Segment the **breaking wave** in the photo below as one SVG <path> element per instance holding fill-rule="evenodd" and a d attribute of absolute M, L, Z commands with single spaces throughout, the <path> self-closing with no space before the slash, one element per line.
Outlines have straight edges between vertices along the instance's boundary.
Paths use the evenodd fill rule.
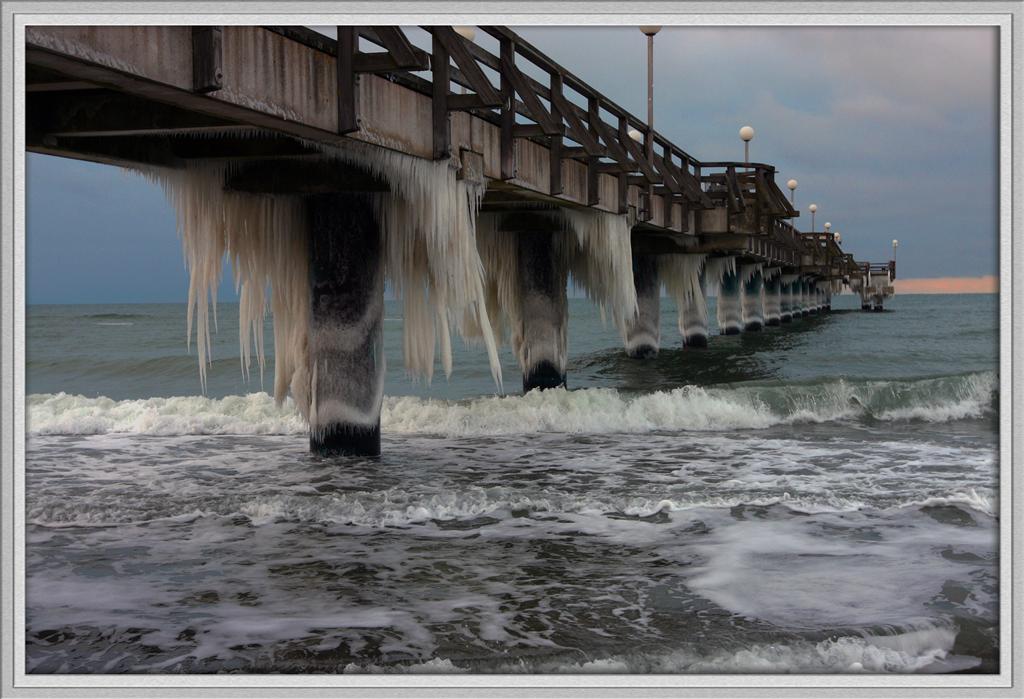
<path fill-rule="evenodd" d="M 483 672 L 504 673 L 606 674 L 745 673 L 881 673 L 946 672 L 969 669 L 980 663 L 975 657 L 952 655 L 957 629 L 948 625 L 922 624 L 918 627 L 887 634 L 838 635 L 820 642 L 794 641 L 789 643 L 755 644 L 741 650 L 720 650 L 708 653 L 695 650 L 680 650 L 657 653 L 631 653 L 587 660 L 523 659 L 481 669 L 474 664 L 437 657 L 429 661 L 389 665 L 360 665 L 353 663 L 342 668 L 345 674 L 409 673 L 415 674 Z"/>
<path fill-rule="evenodd" d="M 690 386 L 638 395 L 610 389 L 552 390 L 521 395 L 485 397 L 457 402 L 404 396 L 385 398 L 382 411 L 382 428 L 389 434 L 436 434 L 448 436 L 478 436 L 540 433 L 641 433 L 661 431 L 709 431 L 768 428 L 778 424 L 817 423 L 845 420 L 924 421 L 937 423 L 995 415 L 998 393 L 997 375 L 990 371 L 951 376 L 903 381 L 837 381 L 809 384 L 715 387 Z M 123 400 L 58 393 L 29 395 L 27 421 L 30 434 L 89 434 L 126 433 L 156 435 L 221 434 L 300 434 L 306 431 L 306 425 L 290 400 L 279 408 L 266 392 L 217 399 L 198 396 Z"/>

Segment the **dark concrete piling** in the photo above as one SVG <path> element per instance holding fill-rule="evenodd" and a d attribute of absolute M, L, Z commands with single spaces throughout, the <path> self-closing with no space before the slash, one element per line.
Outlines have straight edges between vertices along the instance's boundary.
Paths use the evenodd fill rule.
<path fill-rule="evenodd" d="M 660 344 L 660 306 L 661 286 L 656 255 L 633 253 L 632 260 L 634 283 L 636 291 L 639 313 L 628 325 L 626 340 L 626 352 L 631 358 L 646 359 L 657 356 Z"/>
<path fill-rule="evenodd" d="M 523 366 L 523 391 L 564 387 L 566 382 L 568 306 L 566 293 L 567 267 L 558 257 L 553 233 L 519 231 L 517 235 L 519 258 L 519 278 L 523 332 L 521 358 Z"/>
<path fill-rule="evenodd" d="M 312 452 L 325 455 L 380 455 L 380 414 L 385 366 L 382 341 L 384 275 L 382 241 L 372 202 L 367 196 L 355 194 L 330 194 L 310 197 L 308 201 L 310 244 L 311 313 L 308 350 L 311 376 L 310 447 Z"/>

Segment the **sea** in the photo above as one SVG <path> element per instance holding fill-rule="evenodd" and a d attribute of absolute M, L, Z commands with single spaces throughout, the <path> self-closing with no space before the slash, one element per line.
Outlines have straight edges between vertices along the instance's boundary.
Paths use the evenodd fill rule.
<path fill-rule="evenodd" d="M 187 348 L 185 304 L 30 306 L 27 311 L 26 582 L 28 673 L 890 673 L 997 672 L 999 651 L 998 298 L 994 295 L 900 295 L 880 313 L 862 312 L 856 295 L 834 296 L 832 311 L 757 333 L 712 337 L 708 349 L 681 349 L 673 302 L 662 298 L 662 351 L 652 360 L 629 359 L 616 332 L 586 298 L 570 300 L 568 388 L 521 395 L 521 374 L 508 348 L 503 349 L 503 387 L 494 385 L 484 348 L 454 343 L 454 373 L 415 383 L 402 367 L 402 304 L 388 300 L 384 327 L 387 368 L 380 459 L 319 457 L 309 454 L 305 426 L 292 405 L 274 403 L 271 320 L 267 319 L 267 365 L 244 371 L 239 359 L 237 306 L 221 303 L 205 394 L 200 383 L 195 347 Z"/>

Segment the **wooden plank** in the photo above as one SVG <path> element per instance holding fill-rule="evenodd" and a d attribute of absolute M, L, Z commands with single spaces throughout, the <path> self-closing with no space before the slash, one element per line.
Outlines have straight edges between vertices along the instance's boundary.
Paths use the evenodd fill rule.
<path fill-rule="evenodd" d="M 357 40 L 355 27 L 347 26 L 337 26 L 336 59 L 336 69 L 337 73 L 336 86 L 338 134 L 346 134 L 359 130 L 359 124 L 357 98 L 358 80 L 354 67 L 354 57 L 357 50 Z"/>
<path fill-rule="evenodd" d="M 450 58 L 446 46 L 436 33 L 432 38 L 432 58 L 431 63 L 433 87 L 432 101 L 433 137 L 433 159 L 438 160 L 450 158 L 451 148 L 451 133 L 449 119 L 448 99 L 450 78 L 449 74 Z"/>
<path fill-rule="evenodd" d="M 222 28 L 218 26 L 197 26 L 192 28 L 192 39 L 193 91 L 199 93 L 207 93 L 219 90 L 223 87 L 222 52 Z"/>

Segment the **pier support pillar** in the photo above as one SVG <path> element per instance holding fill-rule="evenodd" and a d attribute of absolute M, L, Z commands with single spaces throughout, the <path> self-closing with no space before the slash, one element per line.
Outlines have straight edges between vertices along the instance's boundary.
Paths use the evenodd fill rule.
<path fill-rule="evenodd" d="M 691 348 L 706 348 L 708 344 L 708 330 L 706 292 L 706 275 L 705 270 L 702 266 L 697 279 L 697 288 L 685 300 L 679 311 L 680 330 L 683 337 L 684 347 Z"/>
<path fill-rule="evenodd" d="M 519 351 L 519 357 L 523 371 L 523 391 L 564 387 L 566 383 L 568 308 L 566 288 L 568 271 L 555 251 L 555 236 L 548 232 L 524 232 L 517 232 L 519 259 L 518 281 L 520 288 L 522 327 L 522 345 Z"/>
<path fill-rule="evenodd" d="M 787 276 L 780 276 L 780 322 L 784 324 L 792 322 L 793 314 L 793 280 Z"/>
<path fill-rule="evenodd" d="M 738 274 L 734 271 L 725 271 L 722 276 L 719 286 L 716 313 L 720 333 L 724 335 L 740 334 L 743 325 L 741 299 L 741 287 Z"/>
<path fill-rule="evenodd" d="M 660 305 L 661 287 L 656 256 L 633 253 L 632 259 L 634 280 L 639 312 L 636 318 L 629 322 L 626 334 L 626 352 L 631 358 L 646 359 L 657 356 L 660 344 Z"/>
<path fill-rule="evenodd" d="M 311 311 L 308 344 L 311 386 L 310 425 L 310 450 L 325 455 L 380 455 L 380 416 L 385 366 L 382 342 L 384 299 L 383 243 L 371 200 L 357 194 L 325 194 L 310 197 L 308 201 L 310 244 Z"/>
<path fill-rule="evenodd" d="M 765 322 L 766 326 L 776 326 L 780 325 L 782 312 L 781 276 L 776 268 L 765 277 L 764 286 L 764 300 Z"/>
<path fill-rule="evenodd" d="M 754 332 L 761 331 L 764 325 L 764 307 L 762 295 L 763 283 L 762 269 L 758 268 L 751 273 L 742 275 L 746 278 L 743 284 L 742 302 L 743 324 L 745 332 Z"/>
<path fill-rule="evenodd" d="M 805 281 L 806 297 L 806 305 L 808 313 L 813 314 L 818 314 L 817 288 L 816 283 L 812 281 Z"/>
<path fill-rule="evenodd" d="M 805 279 L 801 279 L 799 283 L 800 287 L 800 310 L 801 316 L 805 317 L 810 314 L 810 283 Z"/>

